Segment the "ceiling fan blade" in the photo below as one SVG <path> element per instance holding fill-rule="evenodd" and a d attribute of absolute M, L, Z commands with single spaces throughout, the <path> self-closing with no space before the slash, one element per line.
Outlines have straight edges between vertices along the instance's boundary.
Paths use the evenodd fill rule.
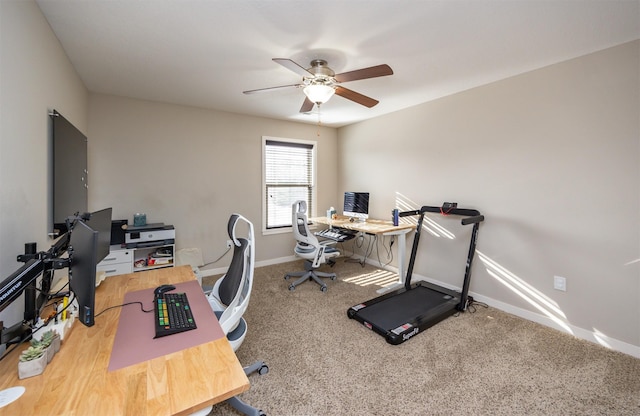
<path fill-rule="evenodd" d="M 335 87 L 335 94 L 370 108 L 378 104 L 379 101 L 363 95 L 352 90 L 339 86 Z"/>
<path fill-rule="evenodd" d="M 279 86 L 274 87 L 270 87 L 258 89 L 243 91 L 244 94 L 249 94 L 265 92 L 275 90 L 294 87 L 298 88 L 304 86 L 301 84 L 293 84 L 289 85 Z"/>
<path fill-rule="evenodd" d="M 309 71 L 290 59 L 282 58 L 273 58 L 272 60 L 277 63 L 294 72 L 304 77 L 312 75 Z"/>
<path fill-rule="evenodd" d="M 371 78 L 383 76 L 392 75 L 393 71 L 388 65 L 385 64 L 366 68 L 343 73 L 335 75 L 335 80 L 339 82 L 343 82 L 352 81 Z"/>
<path fill-rule="evenodd" d="M 311 112 L 315 104 L 310 100 L 306 97 L 300 109 L 300 113 L 306 113 Z"/>

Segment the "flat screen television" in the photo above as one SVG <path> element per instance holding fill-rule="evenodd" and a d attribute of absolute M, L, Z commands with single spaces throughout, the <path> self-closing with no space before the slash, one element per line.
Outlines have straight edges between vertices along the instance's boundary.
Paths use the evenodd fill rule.
<path fill-rule="evenodd" d="M 87 156 L 87 137 L 59 113 L 55 110 L 50 114 L 52 122 L 52 176 L 51 180 L 52 194 L 53 235 L 61 235 L 67 231 L 66 219 L 77 214 L 81 214 L 88 211 L 88 179 Z"/>
<path fill-rule="evenodd" d="M 343 216 L 351 217 L 361 221 L 368 219 L 369 199 L 369 192 L 345 192 L 344 199 Z"/>

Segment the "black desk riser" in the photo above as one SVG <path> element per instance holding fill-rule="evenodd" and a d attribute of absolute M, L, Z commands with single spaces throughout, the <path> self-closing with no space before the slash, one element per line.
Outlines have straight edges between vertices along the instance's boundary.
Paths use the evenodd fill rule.
<path fill-rule="evenodd" d="M 440 207 L 424 206 L 419 210 L 401 212 L 399 216 L 418 216 L 418 220 L 408 267 L 404 287 L 351 307 L 346 311 L 349 318 L 354 319 L 385 338 L 388 343 L 395 345 L 402 343 L 417 334 L 456 313 L 466 310 L 468 302 L 468 293 L 471 277 L 471 268 L 475 252 L 479 223 L 485 220 L 478 210 L 458 208 L 456 203 L 445 203 Z M 462 225 L 473 225 L 463 284 L 461 293 L 431 283 L 422 281 L 415 284 L 411 283 L 413 269 L 418 248 L 423 219 L 426 212 L 461 216 L 465 217 L 460 221 Z"/>

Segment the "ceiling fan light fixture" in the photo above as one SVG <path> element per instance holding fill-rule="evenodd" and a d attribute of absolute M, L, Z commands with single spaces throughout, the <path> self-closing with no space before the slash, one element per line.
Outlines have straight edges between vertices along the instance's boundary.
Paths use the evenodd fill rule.
<path fill-rule="evenodd" d="M 309 100 L 317 104 L 322 104 L 328 101 L 332 97 L 336 90 L 331 86 L 319 84 L 312 84 L 305 87 L 303 91 Z"/>

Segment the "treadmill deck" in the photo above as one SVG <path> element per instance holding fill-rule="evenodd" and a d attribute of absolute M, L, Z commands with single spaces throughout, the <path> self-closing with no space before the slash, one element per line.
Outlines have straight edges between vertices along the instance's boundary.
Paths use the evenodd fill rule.
<path fill-rule="evenodd" d="M 355 319 L 386 338 L 389 343 L 396 344 L 403 342 L 412 336 L 452 315 L 458 311 L 457 307 L 460 302 L 460 295 L 456 292 L 423 282 L 407 290 L 403 288 L 355 306 L 349 309 L 348 314 L 350 318 Z"/>

